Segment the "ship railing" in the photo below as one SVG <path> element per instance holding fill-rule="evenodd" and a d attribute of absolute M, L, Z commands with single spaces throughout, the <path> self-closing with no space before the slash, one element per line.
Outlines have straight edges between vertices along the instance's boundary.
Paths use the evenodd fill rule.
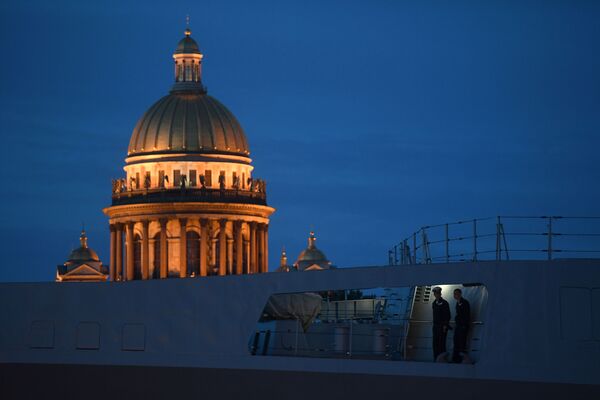
<path fill-rule="evenodd" d="M 388 252 L 388 265 L 402 265 L 457 262 L 544 259 L 551 260 L 559 258 L 598 258 L 600 254 L 600 217 L 590 216 L 498 216 L 494 217 L 471 219 L 436 225 L 423 226 L 391 248 Z"/>
<path fill-rule="evenodd" d="M 432 321 L 403 319 L 391 324 L 374 324 L 350 319 L 336 322 L 326 322 L 316 321 L 304 332 L 300 320 L 292 320 L 294 326 L 287 329 L 257 329 L 249 342 L 248 349 L 252 355 L 308 357 L 329 358 L 374 359 L 405 361 L 433 361 L 432 348 Z M 481 349 L 481 333 L 482 321 L 472 321 L 470 327 L 470 333 L 466 351 L 472 361 L 478 360 Z M 447 350 L 449 358 L 452 351 L 452 337 L 454 330 L 450 329 L 447 338 Z M 319 331 L 318 326 L 329 326 L 328 331 Z M 450 327 L 454 328 L 454 322 L 450 321 Z"/>

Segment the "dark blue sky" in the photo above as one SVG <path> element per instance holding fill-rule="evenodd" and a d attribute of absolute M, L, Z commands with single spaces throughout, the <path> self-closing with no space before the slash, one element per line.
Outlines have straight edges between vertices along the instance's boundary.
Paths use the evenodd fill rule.
<path fill-rule="evenodd" d="M 2 183 L 0 190 L 1 281 L 52 280 L 57 266 L 77 244 L 82 220 L 86 223 L 91 245 L 108 263 L 108 223 L 100 209 L 110 204 L 110 178 L 121 176 L 129 138 L 136 121 L 153 102 L 168 92 L 172 81 L 172 51 L 184 32 L 186 13 L 191 15 L 191 29 L 205 56 L 203 71 L 209 93 L 227 105 L 242 123 L 250 142 L 256 175 L 268 181 L 269 203 L 277 208 L 270 229 L 271 269 L 277 265 L 280 248 L 285 245 L 292 262 L 305 244 L 308 231 L 314 226 L 319 245 L 338 266 L 385 264 L 389 247 L 422 225 L 496 214 L 547 215 L 597 215 L 600 202 L 599 133 L 600 123 L 600 1 L 437 2 L 433 1 L 303 1 L 98 2 L 94 5 L 82 1 L 6 2 L 0 3 L 0 118 Z"/>

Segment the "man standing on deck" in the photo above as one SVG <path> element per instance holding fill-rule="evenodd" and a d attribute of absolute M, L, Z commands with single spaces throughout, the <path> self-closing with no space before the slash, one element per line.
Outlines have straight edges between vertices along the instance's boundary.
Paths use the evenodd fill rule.
<path fill-rule="evenodd" d="M 432 304 L 433 318 L 433 349 L 434 361 L 437 361 L 438 356 L 446 352 L 446 338 L 449 327 L 449 323 L 451 316 L 448 302 L 441 296 L 442 289 L 439 287 L 434 287 L 432 291 L 434 295 L 435 299 Z"/>
<path fill-rule="evenodd" d="M 463 360 L 461 353 L 466 353 L 467 343 L 467 338 L 470 322 L 470 305 L 468 301 L 462 297 L 462 291 L 458 288 L 454 290 L 453 295 L 456 302 L 455 327 L 454 337 L 453 356 L 452 361 L 456 363 L 461 363 Z"/>

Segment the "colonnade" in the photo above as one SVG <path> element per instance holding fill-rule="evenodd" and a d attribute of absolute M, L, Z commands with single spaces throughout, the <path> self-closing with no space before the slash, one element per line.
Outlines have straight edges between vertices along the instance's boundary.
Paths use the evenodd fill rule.
<path fill-rule="evenodd" d="M 208 269 L 217 268 L 217 275 L 263 273 L 268 271 L 268 224 L 264 223 L 222 219 L 214 220 L 200 217 L 199 222 L 200 227 L 199 252 L 199 276 L 205 276 L 214 274 Z M 141 221 L 141 254 L 137 255 L 141 258 L 141 280 L 151 279 L 150 268 L 150 241 L 149 228 L 150 222 L 155 221 L 159 223 L 159 242 L 153 244 L 160 247 L 160 259 L 158 260 L 159 278 L 163 279 L 169 277 L 169 258 L 167 242 L 167 222 L 174 220 L 178 221 L 180 230 L 179 241 L 179 277 L 184 278 L 188 276 L 187 260 L 188 252 L 187 234 L 189 218 L 181 218 L 173 219 L 161 218 L 110 224 L 110 261 L 109 274 L 112 281 L 135 280 L 134 266 L 135 262 L 134 225 Z M 210 226 L 213 221 L 218 221 L 219 227 L 218 234 L 214 240 L 211 234 Z M 210 256 L 212 241 L 218 242 L 218 265 L 212 264 L 217 258 L 215 253 Z M 228 238 L 226 228 L 228 222 L 233 222 L 232 238 Z M 243 238 L 243 224 L 247 225 L 247 238 Z"/>

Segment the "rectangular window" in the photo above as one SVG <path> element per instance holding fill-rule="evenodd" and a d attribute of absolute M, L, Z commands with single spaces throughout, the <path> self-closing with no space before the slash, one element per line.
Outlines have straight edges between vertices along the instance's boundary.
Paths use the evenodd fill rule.
<path fill-rule="evenodd" d="M 429 286 L 359 288 L 323 290 L 312 290 L 305 292 L 272 294 L 267 300 L 256 325 L 249 333 L 249 352 L 253 355 L 328 358 L 346 358 L 376 360 L 432 362 L 436 357 L 445 353 L 452 359 L 454 335 L 462 335 L 456 338 L 471 363 L 479 362 L 483 336 L 484 318 L 486 313 L 488 294 L 486 287 L 480 284 L 438 284 Z M 436 300 L 433 295 L 425 299 L 423 292 L 430 291 L 435 286 L 440 286 L 446 302 L 433 307 Z M 445 320 L 452 329 L 446 333 L 441 330 L 431 333 L 435 318 Z M 452 297 L 455 289 L 460 289 L 466 302 L 459 303 Z M 323 269 L 322 265 L 306 265 L 302 268 L 306 271 Z M 456 322 L 456 311 L 460 305 L 461 319 Z M 439 342 L 434 343 L 432 335 L 438 335 Z"/>
<path fill-rule="evenodd" d="M 242 173 L 241 185 L 242 189 L 245 189 L 246 185 L 245 175 L 246 174 Z"/>
<path fill-rule="evenodd" d="M 181 184 L 181 171 L 179 170 L 174 170 L 173 173 L 173 179 L 172 186 L 175 187 L 179 187 Z"/>
<path fill-rule="evenodd" d="M 205 184 L 207 187 L 211 187 L 212 185 L 212 171 L 210 170 L 205 170 Z"/>
<path fill-rule="evenodd" d="M 135 183 L 135 188 L 138 189 L 140 188 L 140 173 L 138 172 L 136 172 Z"/>
<path fill-rule="evenodd" d="M 54 335 L 55 331 L 54 326 L 54 321 L 44 321 L 38 320 L 31 323 L 28 340 L 30 348 L 38 348 L 49 349 L 54 348 Z"/>
<path fill-rule="evenodd" d="M 226 178 L 225 171 L 220 171 L 219 176 L 220 176 L 219 181 L 219 185 L 220 187 L 220 182 L 222 178 L 223 180 L 224 185 L 226 185 Z M 222 176 L 223 178 L 220 177 Z"/>
<path fill-rule="evenodd" d="M 233 172 L 232 175 L 232 184 L 236 182 L 237 175 L 236 172 Z"/>
<path fill-rule="evenodd" d="M 189 186 L 195 187 L 197 185 L 196 180 L 197 179 L 196 170 L 189 170 Z"/>
<path fill-rule="evenodd" d="M 150 188 L 151 186 L 151 174 L 149 171 L 145 173 L 145 177 L 144 186 L 146 188 Z"/>
<path fill-rule="evenodd" d="M 145 329 L 145 325 L 137 323 L 126 323 L 122 329 L 122 351 L 145 351 L 145 340 L 146 334 Z"/>
<path fill-rule="evenodd" d="M 159 173 L 159 179 L 158 186 L 162 188 L 166 187 L 165 186 L 164 180 L 165 174 L 164 170 L 160 170 Z"/>
<path fill-rule="evenodd" d="M 95 350 L 99 349 L 100 345 L 100 327 L 99 323 L 95 322 L 80 322 L 77 328 L 77 338 L 76 348 L 84 350 Z"/>

